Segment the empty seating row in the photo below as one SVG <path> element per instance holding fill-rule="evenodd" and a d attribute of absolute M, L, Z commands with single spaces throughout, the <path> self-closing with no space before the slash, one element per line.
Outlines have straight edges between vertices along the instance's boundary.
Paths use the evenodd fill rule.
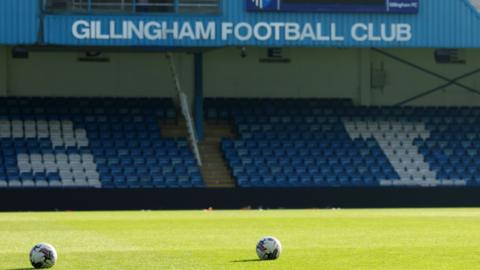
<path fill-rule="evenodd" d="M 174 140 L 161 138 L 160 121 L 173 121 L 176 117 L 176 109 L 171 99 L 144 98 L 137 99 L 121 98 L 0 98 L 0 128 L 0 187 L 101 187 L 116 188 L 167 187 L 201 187 L 203 181 L 194 156 L 186 140 Z"/>
<path fill-rule="evenodd" d="M 225 139 L 221 142 L 221 148 L 235 178 L 240 186 L 281 186 L 350 185 L 354 184 L 408 186 L 417 185 L 422 186 L 479 184 L 480 150 L 480 107 L 360 107 L 345 103 L 340 104 L 312 103 L 299 99 L 289 101 L 265 99 L 252 100 L 226 99 L 214 99 L 206 101 L 209 116 L 221 121 L 230 121 L 238 133 L 238 140 Z"/>
<path fill-rule="evenodd" d="M 326 177 L 318 176 L 314 177 L 306 176 L 298 176 L 294 175 L 290 176 L 265 176 L 258 175 L 254 176 L 237 176 L 237 184 L 241 187 L 302 187 L 325 186 L 374 186 L 378 185 L 378 180 L 372 177 L 364 177 L 356 176 L 351 178 L 347 177 L 328 176 Z"/>

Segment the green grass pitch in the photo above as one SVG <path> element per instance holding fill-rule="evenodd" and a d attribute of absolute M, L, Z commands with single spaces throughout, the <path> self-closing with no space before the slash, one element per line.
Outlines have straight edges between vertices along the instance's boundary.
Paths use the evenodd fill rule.
<path fill-rule="evenodd" d="M 29 249 L 37 242 L 49 242 L 57 248 L 59 260 L 54 269 L 137 270 L 169 269 L 214 270 L 220 269 L 237 270 L 261 269 L 282 270 L 299 270 L 360 269 L 364 270 L 385 269 L 393 270 L 408 269 L 421 270 L 462 269 L 469 270 L 480 269 L 480 209 L 419 209 L 405 210 L 392 209 L 388 210 L 322 210 L 272 211 L 196 211 L 90 212 L 22 213 L 0 213 L 0 268 L 9 270 L 30 269 L 28 258 Z M 273 261 L 256 261 L 255 247 L 257 240 L 265 235 L 273 235 L 280 239 L 284 249 L 280 259 Z"/>

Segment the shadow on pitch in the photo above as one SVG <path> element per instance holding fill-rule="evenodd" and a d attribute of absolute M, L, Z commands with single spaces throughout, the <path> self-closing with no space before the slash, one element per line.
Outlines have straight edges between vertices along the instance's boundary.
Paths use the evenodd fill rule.
<path fill-rule="evenodd" d="M 256 259 L 246 259 L 244 260 L 235 260 L 230 262 L 235 263 L 242 263 L 257 262 L 263 262 L 266 260 Z"/>

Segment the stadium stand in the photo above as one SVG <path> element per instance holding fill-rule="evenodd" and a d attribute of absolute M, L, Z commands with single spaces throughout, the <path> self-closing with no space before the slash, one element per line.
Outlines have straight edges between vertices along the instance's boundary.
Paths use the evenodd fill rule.
<path fill-rule="evenodd" d="M 355 107 L 350 100 L 334 99 L 208 99 L 205 104 L 208 119 L 215 121 L 232 121 L 238 133 L 239 139 L 222 139 L 221 148 L 239 187 L 280 186 L 443 186 L 475 184 L 480 183 L 478 172 L 480 161 L 479 149 L 480 141 L 480 128 L 478 124 L 480 112 L 480 108 L 464 107 L 441 108 L 437 107 Z"/>
<path fill-rule="evenodd" d="M 162 139 L 160 131 L 160 121 L 176 121 L 176 111 L 172 99 L 148 98 L 1 98 L 0 103 L 0 187 L 90 187 L 123 188 L 183 187 L 202 186 L 203 181 L 198 167 L 186 140 Z"/>

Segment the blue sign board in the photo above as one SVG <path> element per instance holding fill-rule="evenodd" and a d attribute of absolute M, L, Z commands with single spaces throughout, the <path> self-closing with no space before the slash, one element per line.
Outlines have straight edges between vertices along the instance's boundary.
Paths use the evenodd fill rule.
<path fill-rule="evenodd" d="M 43 44 L 78 46 L 201 47 L 249 46 L 276 47 L 391 47 L 400 48 L 412 47 L 431 48 L 480 48 L 480 42 L 480 15 L 478 10 L 467 0 L 402 0 L 404 4 L 420 4 L 418 14 L 400 13 L 364 13 L 356 14 L 335 12 L 331 13 L 248 12 L 245 4 L 258 5 L 254 0 L 244 1 L 223 1 L 222 13 L 213 15 L 165 14 L 136 15 L 120 14 L 48 14 L 43 17 Z M 279 2 L 275 0 L 264 0 L 258 3 L 259 8 L 275 10 Z M 371 0 L 370 5 L 379 4 L 378 0 Z M 390 5 L 401 0 L 389 0 Z M 352 0 L 344 0 L 346 5 Z M 357 0 L 365 4 L 364 0 Z"/>
<path fill-rule="evenodd" d="M 413 13 L 413 14 L 418 13 L 419 7 L 419 0 L 247 0 L 247 11 L 254 11 L 287 12 L 312 12 L 351 13 L 402 13 L 406 14 Z"/>
<path fill-rule="evenodd" d="M 18 45 L 19 44 L 33 44 L 37 42 L 40 24 L 39 17 L 40 13 L 38 0 L 0 0 L 0 44 Z"/>

